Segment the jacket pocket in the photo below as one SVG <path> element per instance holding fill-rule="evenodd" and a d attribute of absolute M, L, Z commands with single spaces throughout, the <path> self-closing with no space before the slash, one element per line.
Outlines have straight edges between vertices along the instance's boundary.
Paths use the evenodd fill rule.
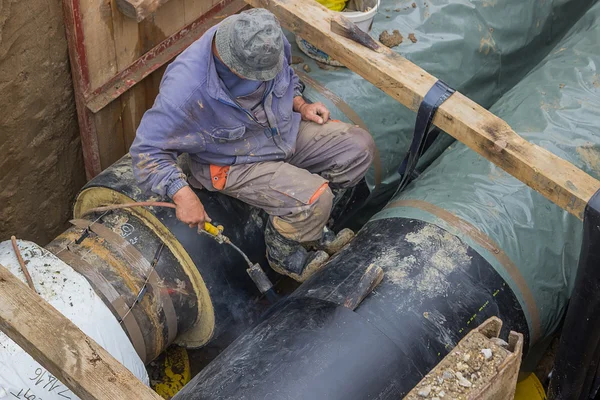
<path fill-rule="evenodd" d="M 216 142 L 223 143 L 237 140 L 241 139 L 244 135 L 246 131 L 246 127 L 243 125 L 235 127 L 227 128 L 220 127 L 222 128 L 216 128 L 209 132 L 208 133 Z"/>
<path fill-rule="evenodd" d="M 283 162 L 270 179 L 269 186 L 271 189 L 294 199 L 305 205 L 311 204 L 314 196 L 320 194 L 319 192 L 327 185 L 328 181 L 318 175 L 313 174 L 308 171 Z"/>
<path fill-rule="evenodd" d="M 278 121 L 284 121 L 286 122 L 290 120 L 293 112 L 293 95 L 287 93 L 293 88 L 290 88 L 291 82 L 291 78 L 288 76 L 284 76 L 274 84 L 273 93 L 274 96 L 273 101 L 274 105 L 273 109 L 276 113 Z"/>

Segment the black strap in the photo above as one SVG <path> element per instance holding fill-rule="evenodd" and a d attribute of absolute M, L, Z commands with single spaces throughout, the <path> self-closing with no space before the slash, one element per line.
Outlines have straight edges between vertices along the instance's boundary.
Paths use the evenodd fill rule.
<path fill-rule="evenodd" d="M 439 79 L 428 92 L 425 96 L 418 110 L 416 120 L 413 138 L 410 148 L 398 171 L 402 178 L 397 191 L 401 191 L 408 184 L 421 156 L 433 142 L 439 133 L 438 128 L 431 129 L 432 121 L 439 106 L 456 91 Z"/>
<path fill-rule="evenodd" d="M 557 400 L 593 399 L 599 391 L 600 339 L 600 298 L 598 291 L 600 283 L 600 189 L 590 199 L 585 209 L 583 220 L 583 236 L 578 266 L 572 293 L 566 313 L 559 345 L 549 386 L 549 398 Z"/>

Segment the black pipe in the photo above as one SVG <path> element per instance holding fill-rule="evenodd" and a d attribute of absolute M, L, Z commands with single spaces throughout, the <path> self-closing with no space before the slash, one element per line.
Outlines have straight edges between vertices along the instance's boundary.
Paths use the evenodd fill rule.
<path fill-rule="evenodd" d="M 397 399 L 404 395 L 472 329 L 493 315 L 505 321 L 502 335 L 506 340 L 509 330 L 528 332 L 527 321 L 516 296 L 502 278 L 484 258 L 456 237 L 438 227 L 421 221 L 398 218 L 370 221 L 358 234 L 356 238 L 321 271 L 298 288 L 286 301 L 278 303 L 259 324 L 240 337 L 186 386 L 174 399 L 256 399 L 260 398 L 293 399 Z M 342 307 L 344 300 L 353 291 L 370 264 L 379 265 L 386 272 L 382 283 L 352 312 Z"/>
<path fill-rule="evenodd" d="M 583 223 L 584 229 L 582 245 L 576 279 L 566 315 L 558 351 L 556 356 L 549 389 L 549 398 L 563 400 L 592 399 L 597 395 L 599 387 L 598 372 L 600 358 L 600 189 L 591 198 L 585 209 Z"/>
<path fill-rule="evenodd" d="M 149 272 L 134 265 L 121 257 L 115 246 L 89 229 L 73 227 L 64 232 L 45 247 L 90 280 L 90 283 L 119 321 L 124 316 L 117 311 L 114 302 L 109 300 L 106 291 L 95 277 L 99 276 L 119 294 L 139 328 L 138 337 L 132 337 L 135 333 L 128 330 L 132 325 L 121 324 L 144 362 L 150 362 L 160 354 L 173 340 L 178 333 L 186 332 L 193 326 L 198 314 L 198 299 L 189 279 L 173 254 L 140 219 L 122 210 L 116 210 L 99 219 L 93 214 L 84 219 L 90 224 L 95 221 L 95 228 L 101 225 L 116 233 L 139 251 L 160 279 L 160 293 L 155 293 L 150 289 L 159 287 L 146 284 Z M 168 296 L 173 305 L 173 309 L 163 309 L 164 303 L 161 296 Z M 92 276 L 80 269 L 82 261 L 95 270 Z M 170 328 L 167 313 L 174 310 L 176 324 Z M 83 238 L 80 242 L 70 243 L 76 237 Z M 138 348 L 136 340 L 143 343 L 143 349 Z M 81 235 L 82 231 L 91 233 Z M 139 332 L 142 337 L 139 341 Z"/>
<path fill-rule="evenodd" d="M 78 196 L 74 211 L 75 217 L 92 222 L 119 233 L 124 219 L 139 236 L 128 236 L 123 239 L 142 253 L 147 262 L 151 262 L 158 245 L 164 244 L 166 249 L 156 267 L 159 276 L 170 290 L 169 294 L 177 317 L 177 337 L 175 341 L 188 347 L 197 347 L 221 336 L 221 343 L 226 344 L 255 322 L 269 305 L 246 272 L 244 258 L 230 246 L 222 245 L 177 220 L 174 209 L 159 207 L 149 207 L 119 210 L 85 215 L 88 209 L 119 203 L 162 200 L 140 190 L 133 176 L 130 157 L 127 155 L 89 182 Z M 196 190 L 209 215 L 225 226 L 225 234 L 254 262 L 261 264 L 271 279 L 279 277 L 267 265 L 263 233 L 267 214 L 235 199 L 205 190 Z M 92 234 L 89 238 L 83 238 L 81 244 L 87 249 L 79 249 L 74 244 L 70 245 L 74 252 L 97 258 L 98 265 L 92 266 L 107 278 L 129 307 L 133 303 L 146 276 L 120 256 L 115 248 Z M 137 307 L 132 312 L 145 336 L 146 362 L 150 361 L 173 341 L 173 335 L 165 327 L 163 314 L 159 308 L 150 308 L 155 296 L 150 293 L 144 295 L 140 304 L 148 307 Z M 55 252 L 60 252 L 81 229 L 72 227 L 50 246 Z"/>

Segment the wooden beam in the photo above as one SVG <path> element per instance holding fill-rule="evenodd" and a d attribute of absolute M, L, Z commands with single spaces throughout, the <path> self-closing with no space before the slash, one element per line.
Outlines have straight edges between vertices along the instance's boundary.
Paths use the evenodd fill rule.
<path fill-rule="evenodd" d="M 78 117 L 78 121 L 86 174 L 88 180 L 93 178 L 102 171 L 100 160 L 100 156 L 97 133 L 93 119 L 93 115 L 87 108 L 85 102 L 85 95 L 90 87 L 90 82 L 87 57 L 84 39 L 82 18 L 79 5 L 79 0 L 62 0 L 63 16 L 69 52 L 69 56 L 73 83 L 76 108 Z"/>
<path fill-rule="evenodd" d="M 538 146 L 527 141 L 513 131 L 507 123 L 463 95 L 457 92 L 441 105 L 433 121 L 437 126 L 564 209 L 581 219 L 588 200 L 600 187 L 600 182 L 565 160 Z M 332 56 L 413 111 L 417 111 L 422 99 L 437 80 L 434 76 L 391 50 L 376 52 L 332 32 L 330 27 L 332 19 L 336 14 L 312 0 L 246 0 L 251 6 L 266 8 L 273 12 L 284 26 Z"/>
<path fill-rule="evenodd" d="M 130 399 L 151 400 L 160 400 L 161 397 L 140 381 L 127 369 L 65 317 L 8 271 L 4 266 L 0 265 L 0 330 L 8 336 L 81 399 L 98 400 Z"/>
<path fill-rule="evenodd" d="M 205 14 L 166 39 L 147 52 L 100 87 L 88 95 L 86 99 L 86 106 L 94 113 L 98 112 L 149 75 L 170 61 L 200 37 L 210 28 L 218 23 L 225 17 L 236 13 L 248 6 L 243 0 L 223 0 L 212 8 Z"/>
<path fill-rule="evenodd" d="M 161 6 L 170 0 L 116 0 L 117 7 L 124 15 L 130 18 L 135 19 L 138 23 L 144 20 L 148 16 L 153 13 Z"/>

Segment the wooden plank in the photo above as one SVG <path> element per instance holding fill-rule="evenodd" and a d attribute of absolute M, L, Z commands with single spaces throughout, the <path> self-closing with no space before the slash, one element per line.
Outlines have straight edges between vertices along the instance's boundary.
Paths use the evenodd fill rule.
<path fill-rule="evenodd" d="M 128 370 L 69 320 L 27 287 L 4 267 L 0 265 L 0 329 L 45 368 L 82 399 L 127 399 L 158 400 L 162 398 L 140 381 Z"/>
<path fill-rule="evenodd" d="M 117 69 L 120 73 L 124 70 L 143 54 L 140 43 L 141 43 L 139 25 L 136 21 L 125 16 L 116 8 L 116 0 L 113 0 L 114 4 L 112 15 L 113 23 L 113 37 L 116 55 Z M 146 109 L 144 100 L 145 94 L 143 87 L 137 87 L 127 92 L 120 98 L 122 111 L 121 118 L 122 125 L 123 151 L 126 152 L 131 145 L 135 137 L 136 130 Z M 117 99 L 115 97 L 111 102 Z"/>
<path fill-rule="evenodd" d="M 246 7 L 244 0 L 223 0 L 190 24 L 181 29 L 153 47 L 139 58 L 124 68 L 119 64 L 120 73 L 113 77 L 89 95 L 86 101 L 88 108 L 96 113 L 158 69 L 166 64 L 201 36 L 211 27 L 222 20 L 226 16 L 236 13 Z M 135 44 L 140 48 L 149 46 L 150 40 L 144 38 L 144 43 Z M 115 33 L 120 24 L 115 23 Z M 139 36 L 135 36 L 136 43 Z M 119 61 L 125 57 L 118 57 Z M 141 37 L 145 34 L 140 33 Z"/>
<path fill-rule="evenodd" d="M 101 166 L 99 149 L 96 131 L 93 121 L 93 115 L 87 108 L 85 102 L 85 97 L 90 85 L 85 44 L 79 4 L 79 0 L 62 0 L 64 21 L 68 46 L 70 63 L 74 89 L 74 94 L 76 106 L 86 175 L 89 180 L 101 172 Z"/>
<path fill-rule="evenodd" d="M 116 3 L 120 12 L 138 22 L 142 21 L 151 14 L 158 10 L 158 8 L 170 0 L 117 0 Z"/>
<path fill-rule="evenodd" d="M 154 25 L 154 36 L 148 36 L 148 47 L 145 48 L 145 51 L 151 50 L 155 46 L 185 26 L 184 9 L 184 0 L 172 0 L 162 7 L 159 12 L 155 13 L 151 19 Z"/>
<path fill-rule="evenodd" d="M 184 22 L 186 25 L 191 23 L 195 20 L 204 15 L 213 7 L 220 3 L 220 0 L 183 0 L 184 16 Z"/>
<path fill-rule="evenodd" d="M 98 134 L 98 142 L 100 153 L 100 157 L 102 169 L 107 168 L 122 157 L 127 151 L 123 129 L 123 117 L 126 105 L 122 104 L 121 99 L 118 99 L 111 103 L 99 113 L 93 115 L 95 124 Z"/>
<path fill-rule="evenodd" d="M 126 17 L 116 9 L 116 0 L 113 0 L 112 15 L 112 31 L 113 35 L 112 39 L 114 44 L 115 54 L 116 69 L 119 73 L 125 69 L 143 53 L 140 48 L 140 40 L 138 36 L 139 26 L 137 22 Z"/>
<path fill-rule="evenodd" d="M 590 198 L 600 187 L 600 182 L 573 165 L 548 151 L 527 141 L 514 132 L 507 123 L 463 95 L 457 92 L 441 105 L 433 121 L 437 126 L 465 144 L 475 151 L 580 219 Z M 335 13 L 325 8 L 313 0 L 246 0 L 251 6 L 266 8 L 272 11 L 284 26 L 332 56 L 410 109 L 416 111 L 425 95 L 437 79 L 421 68 L 387 48 L 381 54 L 331 32 L 330 25 Z"/>
<path fill-rule="evenodd" d="M 110 1 L 82 0 L 77 0 L 80 2 L 81 14 L 81 20 L 85 41 L 84 43 L 87 56 L 87 66 L 89 70 L 89 78 L 91 90 L 99 86 L 115 74 L 117 73 L 116 56 L 113 38 L 113 27 L 111 5 Z"/>
<path fill-rule="evenodd" d="M 83 29 L 85 37 L 85 48 L 87 56 L 90 84 L 90 91 L 99 86 L 117 73 L 117 57 L 114 39 L 114 29 L 111 0 L 80 0 Z M 92 116 L 92 121 L 96 131 L 101 168 L 105 169 L 124 154 L 124 142 L 122 122 L 123 105 L 119 99 L 100 113 Z"/>

